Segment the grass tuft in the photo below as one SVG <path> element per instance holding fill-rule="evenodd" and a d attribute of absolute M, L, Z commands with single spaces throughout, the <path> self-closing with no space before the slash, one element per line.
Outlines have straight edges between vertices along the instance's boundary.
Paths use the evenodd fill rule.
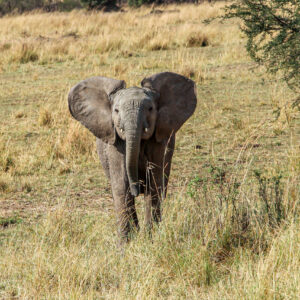
<path fill-rule="evenodd" d="M 52 115 L 50 111 L 46 109 L 41 109 L 39 115 L 38 121 L 39 125 L 43 126 L 47 126 L 50 127 L 53 121 L 53 119 Z"/>
<path fill-rule="evenodd" d="M 15 55 L 11 57 L 11 61 L 14 62 L 18 62 L 22 64 L 25 64 L 30 62 L 34 62 L 38 60 L 39 58 L 39 56 L 32 46 L 30 46 L 27 44 L 22 44 L 22 45 L 16 53 L 13 54 Z"/>
<path fill-rule="evenodd" d="M 25 112 L 19 111 L 14 114 L 16 115 L 14 115 L 16 119 L 19 119 L 22 118 L 27 116 L 23 113 Z"/>
<path fill-rule="evenodd" d="M 185 44 L 187 48 L 188 47 L 205 47 L 209 45 L 209 39 L 206 35 L 201 32 L 192 32 L 187 36 Z"/>
<path fill-rule="evenodd" d="M 10 153 L 3 153 L 3 155 L 0 159 L 0 168 L 3 172 L 7 172 L 13 168 L 15 167 L 15 161 L 11 155 Z"/>
<path fill-rule="evenodd" d="M 9 190 L 9 184 L 7 182 L 0 178 L 0 192 L 3 192 L 1 193 L 5 192 Z"/>
<path fill-rule="evenodd" d="M 0 227 L 5 227 L 3 228 L 13 225 L 18 224 L 22 222 L 22 219 L 16 216 L 12 217 L 7 217 L 9 218 L 0 217 Z"/>

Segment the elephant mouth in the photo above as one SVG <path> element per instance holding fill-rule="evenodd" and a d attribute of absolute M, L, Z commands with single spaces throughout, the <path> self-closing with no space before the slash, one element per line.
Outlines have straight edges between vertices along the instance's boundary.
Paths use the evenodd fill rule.
<path fill-rule="evenodd" d="M 144 127 L 142 133 L 141 137 L 143 140 L 147 140 L 150 139 L 153 134 L 154 130 L 154 129 L 149 126 L 148 127 Z"/>
<path fill-rule="evenodd" d="M 154 130 L 155 129 L 149 126 L 150 127 L 144 127 L 141 134 L 141 139 L 143 140 L 147 140 L 149 139 L 153 136 Z M 119 126 L 115 128 L 117 129 L 116 130 L 118 135 L 123 141 L 127 140 L 127 136 L 124 130 L 124 129 Z"/>

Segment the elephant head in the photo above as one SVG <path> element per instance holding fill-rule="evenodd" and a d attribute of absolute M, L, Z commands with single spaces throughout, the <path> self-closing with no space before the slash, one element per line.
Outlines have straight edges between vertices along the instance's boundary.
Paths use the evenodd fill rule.
<path fill-rule="evenodd" d="M 194 82 L 187 78 L 177 74 L 169 72 L 162 72 L 143 79 L 141 83 L 141 87 L 132 87 L 126 89 L 124 81 L 103 77 L 93 77 L 85 80 L 79 83 L 71 89 L 68 99 L 70 112 L 74 118 L 80 122 L 86 127 L 97 137 L 109 144 L 115 144 L 118 138 L 126 141 L 126 166 L 130 187 L 131 194 L 134 196 L 139 196 L 138 169 L 138 162 L 141 139 L 149 139 L 153 136 L 158 144 L 169 139 L 171 135 L 176 133 L 183 124 L 192 114 L 196 107 L 196 91 Z"/>

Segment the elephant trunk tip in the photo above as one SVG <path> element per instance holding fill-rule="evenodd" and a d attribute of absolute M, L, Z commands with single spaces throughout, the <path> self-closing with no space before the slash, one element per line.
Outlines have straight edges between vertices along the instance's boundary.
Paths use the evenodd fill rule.
<path fill-rule="evenodd" d="M 138 196 L 140 192 L 139 187 L 139 183 L 133 183 L 135 184 L 131 184 L 130 189 L 132 196 L 136 197 Z"/>

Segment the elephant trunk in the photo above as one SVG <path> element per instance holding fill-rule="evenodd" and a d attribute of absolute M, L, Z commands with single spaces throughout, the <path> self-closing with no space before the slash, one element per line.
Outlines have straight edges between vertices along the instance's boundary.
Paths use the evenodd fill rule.
<path fill-rule="evenodd" d="M 142 126 L 142 119 L 139 111 L 131 114 L 128 118 L 129 122 L 125 123 L 126 141 L 126 168 L 128 176 L 130 187 L 131 194 L 136 197 L 139 195 L 140 191 L 139 187 L 138 170 L 138 165 L 139 157 Z"/>

